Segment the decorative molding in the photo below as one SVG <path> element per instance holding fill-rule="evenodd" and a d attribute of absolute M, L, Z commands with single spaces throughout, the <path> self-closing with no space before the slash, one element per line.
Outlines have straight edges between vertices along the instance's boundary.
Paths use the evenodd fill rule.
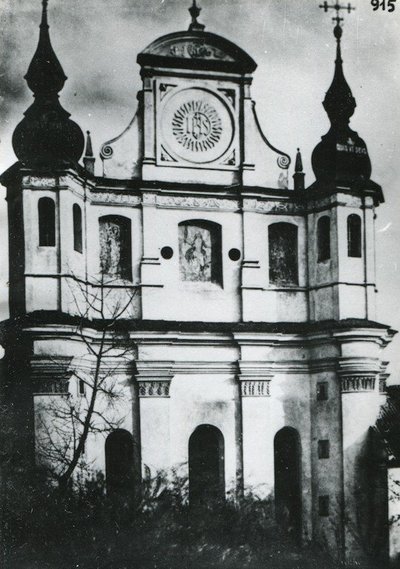
<path fill-rule="evenodd" d="M 234 149 L 232 153 L 222 162 L 225 165 L 235 165 L 236 163 L 236 150 Z"/>
<path fill-rule="evenodd" d="M 178 44 L 177 42 L 165 49 L 169 46 L 162 46 L 158 49 L 157 55 L 162 55 L 180 58 L 203 59 L 226 61 L 233 61 L 233 58 L 221 50 L 202 41 L 188 40 L 190 41 L 182 41 Z"/>
<path fill-rule="evenodd" d="M 107 204 L 123 206 L 139 206 L 141 203 L 141 197 L 137 195 L 133 195 L 125 194 L 114 192 L 91 192 L 90 197 L 90 201 L 92 205 L 107 205 Z"/>
<path fill-rule="evenodd" d="M 73 357 L 67 357 L 47 358 L 35 357 L 30 361 L 32 385 L 34 394 L 67 394 L 68 390 L 69 380 L 73 371 L 70 366 Z"/>
<path fill-rule="evenodd" d="M 240 385 L 241 397 L 270 397 L 270 380 L 240 380 Z"/>
<path fill-rule="evenodd" d="M 221 210 L 221 209 L 235 211 L 239 209 L 239 205 L 238 201 L 225 198 L 209 198 L 189 196 L 179 196 L 157 195 L 156 202 L 158 207 L 173 208 L 204 209 Z"/>
<path fill-rule="evenodd" d="M 138 381 L 139 389 L 139 398 L 150 397 L 156 397 L 169 398 L 170 384 L 170 380 L 165 380 L 161 381 Z"/>
<path fill-rule="evenodd" d="M 287 213 L 291 214 L 296 213 L 302 214 L 305 212 L 305 208 L 303 204 L 298 203 L 291 201 L 282 201 L 272 200 L 264 201 L 253 198 L 250 199 L 246 198 L 243 201 L 243 209 L 246 211 L 251 211 L 263 213 Z"/>
<path fill-rule="evenodd" d="M 163 99 L 169 91 L 177 86 L 178 85 L 174 84 L 160 83 L 159 87 L 160 93 L 160 100 L 164 100 Z"/>
<path fill-rule="evenodd" d="M 387 378 L 385 377 L 380 377 L 379 380 L 379 390 L 380 394 L 386 394 L 387 392 L 387 387 L 386 382 Z"/>
<path fill-rule="evenodd" d="M 200 361 L 185 361 L 183 362 L 175 362 L 172 367 L 175 374 L 194 375 L 204 374 L 213 375 L 217 374 L 234 375 L 238 373 L 238 367 L 236 362 Z"/>
<path fill-rule="evenodd" d="M 341 389 L 342 393 L 361 392 L 367 392 L 375 390 L 375 376 L 367 375 L 356 375 L 352 376 L 341 377 Z"/>
<path fill-rule="evenodd" d="M 58 180 L 57 177 L 31 176 L 24 176 L 22 180 L 22 184 L 25 188 L 27 186 L 36 188 L 55 189 L 61 182 L 61 180 Z"/>
<path fill-rule="evenodd" d="M 155 206 L 156 204 L 157 198 L 157 194 L 153 192 L 142 191 L 142 204 L 146 206 Z"/>
<path fill-rule="evenodd" d="M 166 162 L 170 162 L 177 163 L 178 161 L 174 158 L 172 156 L 165 148 L 162 144 L 161 146 L 161 150 L 160 157 L 161 161 Z"/>
<path fill-rule="evenodd" d="M 379 377 L 379 391 L 382 395 L 387 393 L 387 381 L 390 376 L 390 373 L 387 373 L 387 367 L 389 363 L 388 361 L 383 361 L 380 366 Z"/>
<path fill-rule="evenodd" d="M 234 89 L 221 88 L 219 89 L 218 89 L 229 101 L 231 104 L 234 109 L 236 105 L 236 93 Z"/>

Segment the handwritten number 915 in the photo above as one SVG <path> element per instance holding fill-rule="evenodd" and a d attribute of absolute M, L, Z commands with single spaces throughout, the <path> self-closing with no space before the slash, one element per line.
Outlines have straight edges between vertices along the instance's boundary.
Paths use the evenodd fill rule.
<path fill-rule="evenodd" d="M 395 9 L 395 4 L 396 0 L 371 0 L 371 4 L 373 8 L 374 12 L 380 8 L 385 11 L 387 7 L 388 12 L 393 12 Z"/>

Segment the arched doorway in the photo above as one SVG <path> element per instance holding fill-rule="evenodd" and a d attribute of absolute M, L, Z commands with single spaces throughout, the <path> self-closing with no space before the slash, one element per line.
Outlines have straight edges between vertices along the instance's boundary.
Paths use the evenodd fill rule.
<path fill-rule="evenodd" d="M 301 447 L 299 434 L 294 428 L 286 427 L 280 430 L 276 435 L 274 441 L 275 494 L 275 509 L 276 519 L 279 525 L 286 531 L 291 534 L 298 540 L 301 535 L 302 516 L 301 493 Z"/>
<path fill-rule="evenodd" d="M 122 429 L 118 429 L 109 434 L 106 440 L 105 446 L 106 470 L 106 480 L 107 492 L 109 495 L 116 494 L 127 494 L 133 491 L 134 472 L 133 455 L 133 436 L 127 431 Z"/>
<path fill-rule="evenodd" d="M 224 462 L 224 440 L 221 431 L 215 427 L 210 425 L 201 425 L 195 429 L 189 440 L 189 501 L 191 506 L 211 506 L 224 501 L 225 497 Z"/>

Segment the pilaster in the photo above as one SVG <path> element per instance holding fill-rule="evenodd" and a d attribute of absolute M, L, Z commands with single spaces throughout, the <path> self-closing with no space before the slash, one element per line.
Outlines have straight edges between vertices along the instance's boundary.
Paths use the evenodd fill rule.
<path fill-rule="evenodd" d="M 170 362 L 139 362 L 135 363 L 137 368 L 136 379 L 138 387 L 140 427 L 142 471 L 143 476 L 154 476 L 157 472 L 169 469 L 170 465 L 170 383 L 173 376 Z"/>
<path fill-rule="evenodd" d="M 162 287 L 159 269 L 160 265 L 159 248 L 159 244 L 157 240 L 159 233 L 156 229 L 158 224 L 157 213 L 156 192 L 151 192 L 143 191 L 142 200 L 142 216 L 143 238 L 143 254 L 141 264 L 142 309 L 142 315 L 144 319 L 156 318 L 155 311 L 159 314 L 159 307 L 154 305 L 152 292 L 156 289 Z"/>
<path fill-rule="evenodd" d="M 273 458 L 274 454 L 273 443 L 273 437 L 271 425 L 271 408 L 270 386 L 272 375 L 266 362 L 239 362 L 240 372 L 238 377 L 240 388 L 240 395 L 242 407 L 243 482 L 245 492 L 250 492 L 262 498 L 266 497 L 273 491 L 274 483 L 274 469 Z"/>

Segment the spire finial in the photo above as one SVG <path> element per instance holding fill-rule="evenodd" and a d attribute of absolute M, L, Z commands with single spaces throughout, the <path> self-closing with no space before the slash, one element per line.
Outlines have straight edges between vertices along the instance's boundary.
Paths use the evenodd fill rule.
<path fill-rule="evenodd" d="M 48 0 L 42 0 L 42 18 L 41 22 L 40 27 L 48 27 L 47 11 L 48 7 Z"/>
<path fill-rule="evenodd" d="M 51 45 L 47 15 L 48 0 L 42 0 L 42 16 L 40 26 L 39 42 L 25 78 L 29 87 L 33 92 L 35 96 L 43 94 L 47 95 L 50 93 L 58 93 L 62 88 L 67 78 L 64 73 L 61 65 Z"/>
<path fill-rule="evenodd" d="M 297 148 L 297 151 L 295 165 L 295 172 L 293 176 L 294 184 L 294 189 L 302 191 L 305 187 L 305 175 L 303 171 L 302 157 L 301 155 L 300 148 Z"/>
<path fill-rule="evenodd" d="M 86 133 L 87 134 L 86 141 L 85 158 L 92 158 L 93 156 L 93 151 L 92 146 L 91 135 L 89 130 L 87 130 Z"/>
<path fill-rule="evenodd" d="M 333 32 L 337 42 L 334 78 L 323 103 L 330 120 L 333 125 L 344 124 L 348 124 L 356 106 L 355 100 L 344 76 L 342 64 L 341 49 L 341 39 L 343 32 L 341 24 L 343 20 L 339 15 L 341 10 L 347 10 L 348 13 L 356 9 L 349 4 L 343 5 L 336 3 L 330 6 L 326 0 L 320 7 L 326 12 L 331 9 L 336 11 L 336 16 L 331 19 L 335 24 Z"/>
<path fill-rule="evenodd" d="M 303 171 L 302 157 L 301 155 L 300 148 L 297 148 L 297 151 L 295 165 L 295 172 L 298 173 L 302 173 Z"/>
<path fill-rule="evenodd" d="M 193 0 L 192 6 L 189 8 L 190 16 L 191 14 L 192 21 L 189 27 L 189 31 L 203 31 L 205 27 L 205 25 L 198 22 L 197 19 L 199 17 L 201 10 L 201 8 L 197 5 L 196 0 Z"/>

